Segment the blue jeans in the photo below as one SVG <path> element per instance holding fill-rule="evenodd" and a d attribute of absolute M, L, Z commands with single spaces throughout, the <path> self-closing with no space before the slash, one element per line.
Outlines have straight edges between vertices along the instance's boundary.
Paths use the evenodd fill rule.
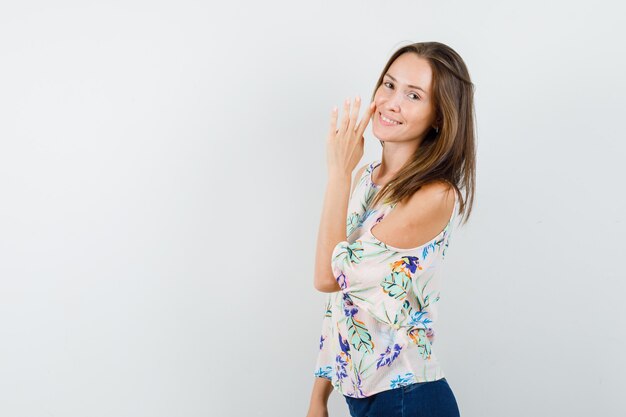
<path fill-rule="evenodd" d="M 354 398 L 344 395 L 352 417 L 460 417 L 460 412 L 454 395 L 445 377 L 438 380 L 411 384 L 377 393 L 369 397 L 361 398 Z"/>

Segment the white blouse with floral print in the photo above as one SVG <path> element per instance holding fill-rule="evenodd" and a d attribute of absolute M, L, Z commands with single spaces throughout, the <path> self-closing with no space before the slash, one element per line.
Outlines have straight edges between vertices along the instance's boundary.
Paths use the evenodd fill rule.
<path fill-rule="evenodd" d="M 432 348 L 435 337 L 434 326 L 437 316 L 436 304 L 440 297 L 440 285 L 437 267 L 444 258 L 456 216 L 458 204 L 455 196 L 455 206 L 448 224 L 437 236 L 419 247 L 407 249 L 396 248 L 379 241 L 371 232 L 372 227 L 394 208 L 395 204 L 381 203 L 376 209 L 368 206 L 381 187 L 372 181 L 372 170 L 381 163 L 375 160 L 367 166 L 355 187 L 348 206 L 347 229 L 348 240 L 338 243 L 332 253 L 332 271 L 342 290 L 327 294 L 319 347 L 314 375 L 331 380 L 335 389 L 345 396 L 360 398 L 413 383 L 438 380 L 445 376 Z"/>

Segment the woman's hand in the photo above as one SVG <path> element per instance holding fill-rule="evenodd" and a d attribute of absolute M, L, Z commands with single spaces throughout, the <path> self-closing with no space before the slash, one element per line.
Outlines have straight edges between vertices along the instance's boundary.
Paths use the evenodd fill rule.
<path fill-rule="evenodd" d="M 327 157 L 329 178 L 336 175 L 351 177 L 353 171 L 363 156 L 364 150 L 364 139 L 363 134 L 368 124 L 375 109 L 375 102 L 371 103 L 366 113 L 357 125 L 357 119 L 360 108 L 360 97 L 356 96 L 354 107 L 350 108 L 350 101 L 348 98 L 344 103 L 344 113 L 339 127 L 337 128 L 338 109 L 336 105 L 331 114 L 331 118 L 330 129 L 327 141 Z"/>

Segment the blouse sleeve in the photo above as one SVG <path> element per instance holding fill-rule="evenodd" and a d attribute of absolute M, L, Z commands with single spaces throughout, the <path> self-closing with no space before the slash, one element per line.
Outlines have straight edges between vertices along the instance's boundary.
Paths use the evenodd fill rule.
<path fill-rule="evenodd" d="M 408 295 L 412 293 L 418 297 L 422 296 L 429 276 L 442 252 L 447 236 L 447 228 L 437 236 L 425 244 L 415 248 L 407 249 L 394 248 L 378 240 L 369 232 L 365 232 L 361 238 L 351 243 L 343 241 L 335 246 L 331 259 L 333 274 L 341 289 L 344 299 L 356 314 L 359 309 L 364 309 L 378 321 L 395 326 L 399 319 L 400 312 Z"/>
<path fill-rule="evenodd" d="M 333 330 L 332 321 L 333 320 L 331 306 L 331 293 L 328 293 L 326 299 L 326 304 L 325 311 L 322 323 L 321 333 L 319 341 L 319 350 L 316 361 L 314 373 L 314 377 L 321 377 L 332 381 L 332 377 L 331 375 L 334 361 L 332 345 Z"/>

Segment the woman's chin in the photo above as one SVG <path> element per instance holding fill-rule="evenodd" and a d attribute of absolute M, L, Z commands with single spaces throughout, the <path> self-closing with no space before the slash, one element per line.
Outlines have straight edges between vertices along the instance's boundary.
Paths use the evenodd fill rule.
<path fill-rule="evenodd" d="M 381 141 L 393 141 L 393 136 L 391 136 L 387 133 L 385 133 L 381 134 L 376 128 L 373 128 L 372 131 L 373 136 L 378 140 Z"/>
<path fill-rule="evenodd" d="M 377 138 L 380 140 L 384 141 L 389 140 L 393 140 L 394 137 L 398 137 L 396 133 L 395 135 L 388 130 L 385 126 L 380 126 L 376 124 L 375 123 L 372 127 L 372 134 Z"/>

